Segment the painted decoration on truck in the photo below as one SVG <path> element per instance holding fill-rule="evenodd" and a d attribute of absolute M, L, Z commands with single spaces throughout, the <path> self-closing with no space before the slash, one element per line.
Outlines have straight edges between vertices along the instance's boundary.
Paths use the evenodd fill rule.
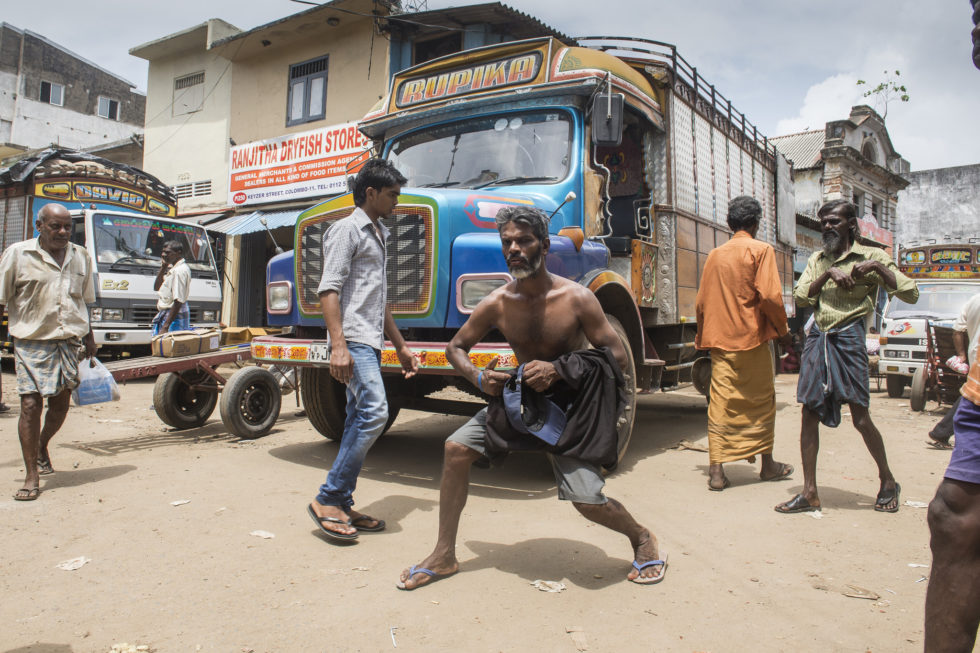
<path fill-rule="evenodd" d="M 542 67 L 543 53 L 538 50 L 464 66 L 433 74 L 409 78 L 397 83 L 394 95 L 396 108 L 402 109 L 428 102 L 477 92 L 494 90 L 507 87 L 531 83 L 536 79 Z"/>
<path fill-rule="evenodd" d="M 357 130 L 356 123 L 342 123 L 304 132 L 294 133 L 232 147 L 230 151 L 229 180 L 230 197 L 235 206 L 331 195 L 347 192 L 347 176 L 356 171 L 357 166 L 371 142 Z"/>
<path fill-rule="evenodd" d="M 933 249 L 930 255 L 930 262 L 933 264 L 968 264 L 972 262 L 972 253 L 970 249 Z"/>
<path fill-rule="evenodd" d="M 176 206 L 166 201 L 162 198 L 138 189 L 122 182 L 109 182 L 75 179 L 48 179 L 35 182 L 34 196 L 62 202 L 77 201 L 81 203 L 92 203 L 103 205 L 117 206 L 161 216 L 172 217 L 176 216 Z"/>

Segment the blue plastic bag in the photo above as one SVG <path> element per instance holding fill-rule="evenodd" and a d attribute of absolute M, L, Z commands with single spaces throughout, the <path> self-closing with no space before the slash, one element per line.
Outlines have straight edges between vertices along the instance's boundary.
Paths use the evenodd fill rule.
<path fill-rule="evenodd" d="M 111 401 L 119 401 L 120 395 L 116 383 L 108 369 L 96 358 L 83 360 L 79 365 L 79 374 L 80 384 L 71 392 L 75 404 L 80 406 Z"/>

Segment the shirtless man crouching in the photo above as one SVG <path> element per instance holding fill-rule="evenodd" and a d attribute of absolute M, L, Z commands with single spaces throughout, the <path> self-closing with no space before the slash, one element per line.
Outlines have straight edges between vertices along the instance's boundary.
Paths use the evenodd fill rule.
<path fill-rule="evenodd" d="M 579 284 L 549 273 L 543 263 L 549 247 L 548 216 L 536 208 L 515 206 L 501 209 L 496 218 L 504 257 L 514 281 L 486 296 L 446 348 L 446 355 L 454 368 L 485 393 L 499 397 L 511 375 L 495 371 L 496 358 L 482 372 L 470 362 L 468 352 L 494 327 L 502 333 L 524 367 L 524 383 L 537 392 L 545 391 L 560 378 L 550 362 L 564 354 L 580 349 L 586 338 L 594 347 L 608 347 L 623 369 L 627 363 L 625 351 L 593 293 Z M 483 410 L 446 440 L 441 483 L 438 538 L 433 552 L 418 565 L 402 572 L 398 587 L 409 591 L 458 572 L 458 564 L 454 551 L 460 516 L 467 499 L 470 467 L 485 453 L 487 409 Z M 656 537 L 636 521 L 620 502 L 602 495 L 604 481 L 600 467 L 568 456 L 553 455 L 552 460 L 560 500 L 569 500 L 585 518 L 628 536 L 635 558 L 627 580 L 644 584 L 658 583 L 664 576 L 667 561 L 660 559 Z"/>

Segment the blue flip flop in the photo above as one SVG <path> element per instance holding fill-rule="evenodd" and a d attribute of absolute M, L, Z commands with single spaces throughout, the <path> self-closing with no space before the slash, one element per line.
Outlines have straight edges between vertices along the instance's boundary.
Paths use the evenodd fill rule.
<path fill-rule="evenodd" d="M 423 573 L 430 577 L 430 580 L 422 585 L 419 585 L 411 589 L 404 586 L 404 581 L 396 585 L 399 589 L 407 591 L 412 591 L 431 584 L 437 581 L 453 575 L 458 572 L 454 572 L 447 574 L 439 574 L 429 569 L 422 567 L 412 565 L 409 570 L 409 580 L 417 573 Z"/>
<path fill-rule="evenodd" d="M 661 566 L 661 571 L 658 576 L 651 578 L 646 578 L 641 575 L 639 575 L 630 581 L 639 584 L 656 584 L 661 582 L 665 577 L 667 566 L 667 555 L 664 555 L 662 560 L 653 560 L 641 563 L 634 560 L 632 565 L 637 571 L 642 573 L 643 570 L 649 567 L 659 565 Z"/>

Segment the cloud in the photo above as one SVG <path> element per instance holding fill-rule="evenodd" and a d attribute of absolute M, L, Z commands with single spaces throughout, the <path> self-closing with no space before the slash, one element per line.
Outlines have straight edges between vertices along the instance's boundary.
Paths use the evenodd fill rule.
<path fill-rule="evenodd" d="M 823 128 L 826 122 L 847 117 L 851 108 L 861 100 L 861 87 L 857 85 L 858 78 L 852 73 L 840 73 L 832 76 L 810 87 L 806 92 L 802 106 L 796 116 L 779 120 L 776 127 L 776 134 L 781 135 Z"/>

